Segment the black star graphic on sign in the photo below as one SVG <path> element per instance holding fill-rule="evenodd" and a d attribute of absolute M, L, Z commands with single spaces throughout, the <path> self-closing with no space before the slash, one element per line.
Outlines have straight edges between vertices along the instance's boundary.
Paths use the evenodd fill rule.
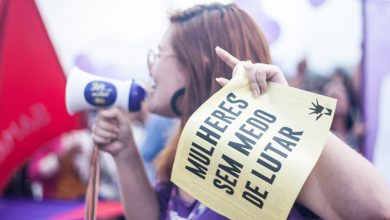
<path fill-rule="evenodd" d="M 325 108 L 318 103 L 318 99 L 316 99 L 316 104 L 312 102 L 313 107 L 308 109 L 312 110 L 312 112 L 308 115 L 315 114 L 317 115 L 316 120 L 318 120 L 324 113 L 324 115 L 328 115 L 330 116 L 332 112 L 332 110 L 328 108 Z M 325 109 L 325 113 L 324 111 Z"/>

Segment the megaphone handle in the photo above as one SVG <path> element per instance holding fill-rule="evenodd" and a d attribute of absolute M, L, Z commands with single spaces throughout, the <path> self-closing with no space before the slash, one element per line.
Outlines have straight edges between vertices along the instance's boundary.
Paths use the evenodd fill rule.
<path fill-rule="evenodd" d="M 91 159 L 90 170 L 89 182 L 88 183 L 85 202 L 85 219 L 88 220 L 95 220 L 96 218 L 97 207 L 98 199 L 98 192 L 99 186 L 100 172 L 99 159 L 98 148 L 99 147 L 95 146 L 94 147 Z"/>

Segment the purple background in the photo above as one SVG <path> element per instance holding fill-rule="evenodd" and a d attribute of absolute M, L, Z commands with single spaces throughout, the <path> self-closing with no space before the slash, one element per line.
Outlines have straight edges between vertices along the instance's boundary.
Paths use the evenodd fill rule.
<path fill-rule="evenodd" d="M 378 107 L 379 93 L 382 79 L 385 75 L 390 73 L 390 1 L 368 0 L 363 0 L 364 6 L 365 37 L 363 71 L 363 85 L 364 113 L 367 132 L 364 151 L 365 156 L 370 160 L 372 160 L 378 121 Z"/>

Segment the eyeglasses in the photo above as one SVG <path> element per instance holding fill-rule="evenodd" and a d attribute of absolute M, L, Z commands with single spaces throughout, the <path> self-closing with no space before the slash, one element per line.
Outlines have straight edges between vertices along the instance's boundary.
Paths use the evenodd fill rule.
<path fill-rule="evenodd" d="M 175 56 L 176 55 L 172 52 L 161 53 L 160 49 L 150 49 L 147 55 L 147 63 L 149 70 L 150 71 L 155 64 L 163 57 L 171 56 Z"/>

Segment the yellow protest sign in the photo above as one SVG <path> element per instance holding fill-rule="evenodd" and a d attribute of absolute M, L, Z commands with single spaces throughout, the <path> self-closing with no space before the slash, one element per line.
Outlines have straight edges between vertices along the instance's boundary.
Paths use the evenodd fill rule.
<path fill-rule="evenodd" d="M 336 100 L 331 98 L 275 83 L 270 83 L 267 93 L 257 98 L 253 97 L 249 87 L 249 82 L 244 67 L 240 64 L 235 68 L 236 76 L 229 83 L 205 102 L 189 119 L 181 135 L 174 163 L 171 180 L 179 187 L 208 207 L 225 216 L 232 219 L 286 219 L 291 208 L 302 186 L 318 159 L 328 135 L 336 104 Z"/>

